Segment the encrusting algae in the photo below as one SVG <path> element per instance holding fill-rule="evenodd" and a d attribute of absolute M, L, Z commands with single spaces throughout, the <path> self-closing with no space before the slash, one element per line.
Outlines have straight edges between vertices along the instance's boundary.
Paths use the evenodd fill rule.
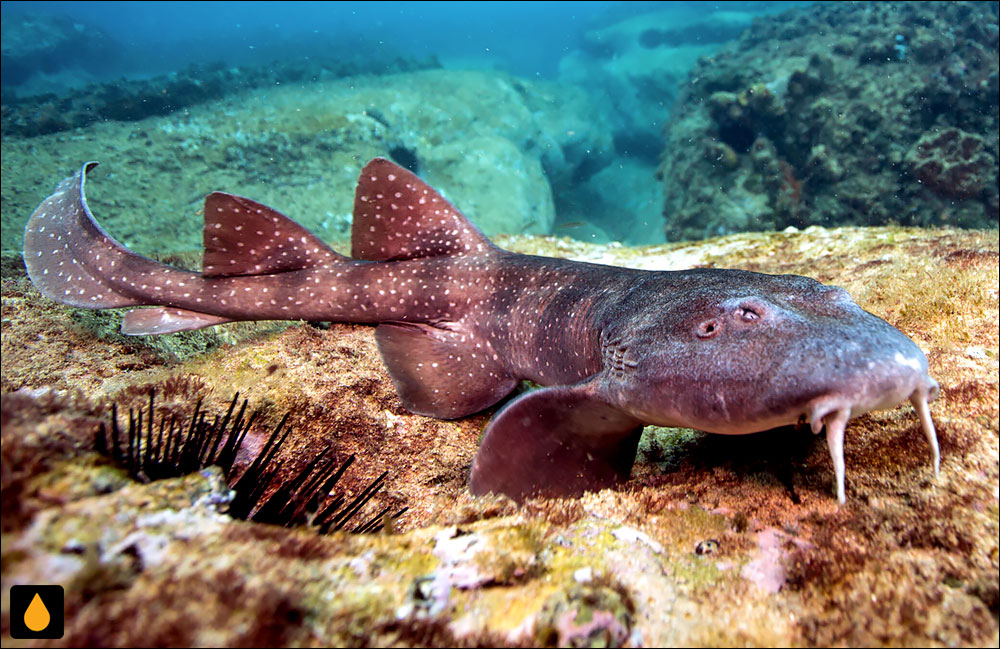
<path fill-rule="evenodd" d="M 924 350 L 943 391 L 931 407 L 941 440 L 942 474 L 932 481 L 916 415 L 908 408 L 867 414 L 848 426 L 845 448 L 850 499 L 839 507 L 830 494 L 831 465 L 824 446 L 807 431 L 720 438 L 689 431 L 647 430 L 632 479 L 621 487 L 568 500 L 530 500 L 520 507 L 500 497 L 470 498 L 465 481 L 485 415 L 447 422 L 410 414 L 399 405 L 367 327 L 227 324 L 217 332 L 180 334 L 175 342 L 95 336 L 76 311 L 53 305 L 33 291 L 15 259 L 3 263 L 3 581 L 9 583 L 60 583 L 67 588 L 66 637 L 52 644 L 474 645 L 931 644 L 996 645 L 998 600 L 998 242 L 996 232 L 875 228 L 810 229 L 803 232 L 737 235 L 702 243 L 635 249 L 520 237 L 500 238 L 503 247 L 648 267 L 733 266 L 771 273 L 802 273 L 845 288 L 864 307 L 899 327 Z M 290 411 L 287 451 L 312 455 L 330 444 L 361 459 L 343 478 L 352 496 L 385 469 L 393 478 L 374 500 L 411 506 L 392 534 L 327 536 L 234 520 L 224 514 L 230 492 L 217 469 L 144 484 L 133 483 L 89 449 L 110 402 L 139 408 L 155 386 L 164 407 L 182 411 L 200 396 L 212 411 L 222 411 L 235 390 L 259 405 L 270 422 Z M 203 354 L 172 353 L 164 346 L 204 340 Z"/>

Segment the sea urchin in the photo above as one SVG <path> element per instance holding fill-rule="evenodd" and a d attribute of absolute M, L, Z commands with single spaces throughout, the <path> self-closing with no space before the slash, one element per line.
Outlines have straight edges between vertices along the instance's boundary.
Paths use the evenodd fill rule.
<path fill-rule="evenodd" d="M 119 426 L 117 404 L 113 404 L 110 429 L 102 423 L 95 437 L 94 448 L 110 458 L 137 480 L 146 482 L 184 475 L 215 464 L 221 468 L 233 493 L 228 512 L 235 518 L 290 527 L 306 525 L 322 534 L 347 529 L 354 533 L 379 532 L 389 520 L 397 520 L 408 508 L 403 508 L 390 516 L 391 504 L 357 523 L 361 511 L 384 485 L 388 472 L 382 473 L 353 498 L 332 491 L 355 459 L 354 454 L 339 463 L 331 446 L 327 447 L 289 477 L 282 470 L 284 463 L 276 457 L 292 429 L 287 426 L 288 414 L 284 415 L 254 460 L 242 471 L 237 471 L 237 458 L 248 433 L 259 418 L 259 411 L 247 416 L 248 400 L 244 399 L 238 410 L 239 394 L 235 394 L 224 416 L 211 416 L 202 409 L 202 400 L 197 401 L 189 418 L 163 415 L 154 425 L 155 390 L 150 390 L 148 411 L 130 409 L 127 430 Z"/>

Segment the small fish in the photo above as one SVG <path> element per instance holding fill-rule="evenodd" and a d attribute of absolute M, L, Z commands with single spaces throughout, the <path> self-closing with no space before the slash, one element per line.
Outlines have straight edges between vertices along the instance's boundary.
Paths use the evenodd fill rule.
<path fill-rule="evenodd" d="M 936 476 L 941 459 L 928 403 L 939 392 L 921 350 L 895 327 L 858 307 L 845 291 L 802 276 L 762 274 L 738 270 L 645 271 L 518 254 L 499 249 L 442 197 L 411 172 L 377 157 L 362 170 L 356 190 L 350 259 L 336 253 L 294 221 L 251 199 L 216 192 L 206 197 L 202 273 L 177 269 L 132 253 L 111 238 L 95 221 L 84 198 L 84 183 L 93 161 L 61 183 L 31 216 L 25 232 L 24 260 L 33 283 L 45 296 L 70 305 L 94 309 L 145 306 L 125 314 L 122 330 L 136 335 L 178 332 L 239 320 L 296 319 L 377 324 L 375 339 L 402 403 L 412 412 L 447 419 L 467 416 L 500 402 L 525 379 L 546 387 L 517 396 L 489 421 L 469 475 L 473 494 L 502 493 L 520 501 L 533 496 L 573 496 L 622 483 L 629 478 L 643 425 L 682 426 L 720 434 L 752 433 L 807 420 L 817 435 L 825 426 L 839 502 L 845 502 L 843 438 L 849 419 L 911 400 L 931 448 Z"/>

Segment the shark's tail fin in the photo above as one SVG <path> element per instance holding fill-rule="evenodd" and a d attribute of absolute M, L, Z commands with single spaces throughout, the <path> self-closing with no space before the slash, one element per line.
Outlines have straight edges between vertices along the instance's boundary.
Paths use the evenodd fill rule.
<path fill-rule="evenodd" d="M 107 234 L 94 219 L 84 198 L 84 185 L 87 173 L 98 165 L 95 161 L 83 165 L 79 173 L 60 182 L 54 193 L 42 202 L 29 219 L 24 237 L 24 260 L 30 278 L 41 293 L 55 300 L 74 306 L 88 308 L 106 308 L 147 304 L 143 300 L 120 290 L 109 278 L 115 275 L 127 275 L 139 267 L 158 263 L 130 252 Z"/>
<path fill-rule="evenodd" d="M 169 286 L 184 286 L 184 282 L 200 280 L 197 274 L 170 267 L 132 252 L 113 239 L 95 220 L 87 205 L 84 190 L 86 176 L 98 163 L 87 162 L 77 175 L 64 179 L 31 216 L 25 230 L 24 257 L 29 276 L 41 293 L 55 300 L 72 306 L 95 309 L 129 306 L 171 304 Z M 346 261 L 297 223 L 266 206 L 241 197 L 217 192 L 207 196 L 205 207 L 203 278 L 272 274 Z M 231 321 L 226 318 L 176 307 L 160 306 L 156 308 L 132 311 L 126 314 L 122 329 L 124 333 L 136 335 L 167 333 L 200 328 Z"/>

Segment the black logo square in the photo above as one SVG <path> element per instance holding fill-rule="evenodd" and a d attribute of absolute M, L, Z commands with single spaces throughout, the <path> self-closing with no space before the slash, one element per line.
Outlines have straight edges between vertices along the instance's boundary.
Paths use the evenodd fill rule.
<path fill-rule="evenodd" d="M 64 588 L 58 585 L 15 585 L 10 587 L 10 608 L 9 631 L 11 637 L 15 639 L 55 639 L 62 638 L 64 634 Z"/>

